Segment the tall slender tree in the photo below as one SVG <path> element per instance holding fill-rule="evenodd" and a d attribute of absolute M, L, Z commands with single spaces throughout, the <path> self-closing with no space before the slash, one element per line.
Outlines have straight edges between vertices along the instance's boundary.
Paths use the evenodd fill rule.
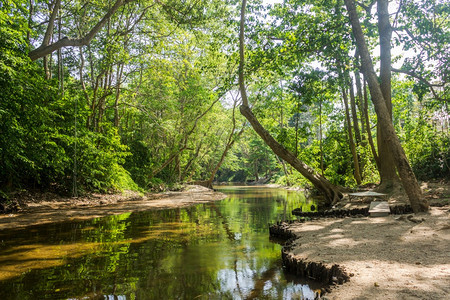
<path fill-rule="evenodd" d="M 388 4 L 389 0 L 377 0 L 378 28 L 380 48 L 380 88 L 391 119 L 392 121 L 391 78 L 391 40 L 392 32 L 389 19 Z M 381 128 L 379 122 L 377 125 L 377 139 L 379 162 L 379 168 L 381 183 L 378 190 L 389 192 L 400 182 L 396 171 L 393 154 L 389 149 L 390 144 L 386 144 L 385 132 Z"/>
<path fill-rule="evenodd" d="M 357 12 L 355 4 L 353 0 L 345 0 L 345 4 L 348 12 L 354 37 L 361 57 L 362 65 L 362 70 L 367 79 L 371 96 L 377 115 L 380 128 L 383 132 L 385 141 L 395 158 L 394 162 L 399 172 L 403 187 L 407 194 L 414 212 L 424 211 L 428 210 L 428 203 L 424 198 L 418 183 L 401 144 L 395 131 L 390 114 L 379 83 L 378 78 L 374 70 L 372 59 L 368 50 Z"/>

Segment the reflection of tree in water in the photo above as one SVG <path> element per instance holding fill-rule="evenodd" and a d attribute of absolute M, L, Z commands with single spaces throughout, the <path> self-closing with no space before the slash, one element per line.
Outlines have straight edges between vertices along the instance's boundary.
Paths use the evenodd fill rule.
<path fill-rule="evenodd" d="M 255 278 L 254 282 L 255 281 L 253 289 L 251 291 L 250 295 L 245 298 L 247 299 L 255 299 L 261 296 L 261 295 L 264 290 L 265 285 L 267 281 L 271 281 L 274 277 L 276 273 L 280 266 L 274 262 L 273 261 L 271 267 L 262 273 L 259 277 L 260 278 Z"/>
<path fill-rule="evenodd" d="M 226 219 L 218 208 L 213 202 L 210 207 L 211 207 L 222 220 L 222 222 L 221 222 L 231 244 L 235 244 L 236 242 L 235 234 L 230 228 L 227 217 Z M 237 290 L 241 298 L 242 300 L 243 298 L 243 294 L 240 286 L 238 272 L 237 265 L 238 259 L 236 256 L 233 262 L 233 269 L 235 276 Z"/>
<path fill-rule="evenodd" d="M 9 299 L 12 290 L 17 299 L 40 299 L 44 294 L 49 299 L 74 298 L 104 299 L 104 295 L 123 295 L 127 298 L 150 299 L 219 297 L 224 298 L 267 297 L 267 291 L 272 295 L 283 295 L 287 287 L 280 275 L 275 257 L 279 255 L 278 246 L 268 243 L 267 223 L 275 221 L 279 214 L 288 214 L 296 199 L 286 199 L 287 192 L 280 190 L 279 194 L 270 190 L 255 189 L 249 196 L 232 196 L 223 202 L 199 205 L 183 209 L 152 211 L 115 216 L 82 222 L 73 222 L 65 224 L 53 224 L 33 229 L 27 238 L 23 232 L 14 232 L 17 236 L 7 241 L 1 251 L 13 251 L 21 245 L 61 247 L 74 247 L 73 255 L 61 258 L 61 266 L 45 266 L 44 260 L 40 269 L 26 271 L 21 277 L 0 282 L 0 299 Z M 77 247 L 91 245 L 85 252 L 75 251 Z M 269 291 L 264 290 L 264 283 L 272 285 Z"/>
<path fill-rule="evenodd" d="M 272 262 L 270 267 L 260 275 L 258 276 L 257 272 L 255 272 L 254 277 L 254 286 L 251 290 L 251 294 L 244 298 L 239 282 L 238 268 L 237 267 L 238 257 L 234 261 L 233 267 L 237 288 L 239 294 L 241 299 L 254 299 L 262 295 L 266 281 L 271 281 L 274 277 L 277 271 L 280 267 L 280 261 L 276 261 Z M 239 242 L 235 239 L 236 235 L 230 228 L 227 218 L 223 216 L 223 215 L 218 208 L 213 202 L 211 206 L 219 217 L 222 219 L 222 224 L 225 231 L 227 233 L 228 239 L 232 244 Z M 277 202 L 279 202 L 278 199 L 286 203 L 286 198 L 279 196 L 281 197 L 277 197 Z"/>

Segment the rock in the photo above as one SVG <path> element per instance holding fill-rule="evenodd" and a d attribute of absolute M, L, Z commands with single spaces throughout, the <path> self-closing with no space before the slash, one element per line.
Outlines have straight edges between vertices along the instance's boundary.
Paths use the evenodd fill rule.
<path fill-rule="evenodd" d="M 414 217 L 413 215 L 410 215 L 406 218 L 410 221 L 416 223 L 420 223 L 425 221 L 425 219 L 423 218 Z"/>
<path fill-rule="evenodd" d="M 406 221 L 406 217 L 403 215 L 394 219 L 397 221 Z"/>

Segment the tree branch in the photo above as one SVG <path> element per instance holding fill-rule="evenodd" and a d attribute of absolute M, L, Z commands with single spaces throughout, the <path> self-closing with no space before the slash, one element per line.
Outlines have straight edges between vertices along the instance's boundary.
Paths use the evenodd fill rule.
<path fill-rule="evenodd" d="M 43 39 L 42 45 L 48 46 L 47 45 L 49 44 L 53 31 L 54 26 L 54 22 L 56 18 L 60 5 L 61 0 L 56 0 L 54 5 L 53 6 L 52 12 L 50 17 L 48 26 Z"/>
<path fill-rule="evenodd" d="M 32 60 L 36 60 L 49 54 L 59 49 L 66 47 L 73 46 L 78 47 L 88 45 L 95 36 L 107 22 L 114 13 L 123 5 L 134 0 L 117 0 L 104 16 L 84 37 L 76 39 L 65 37 L 51 44 L 45 43 L 47 36 L 47 32 L 51 32 L 53 27 L 53 23 L 50 19 L 47 29 L 46 35 L 42 44 L 37 48 L 29 52 L 29 56 Z M 54 7 L 52 15 L 56 15 L 57 7 Z M 57 3 L 61 1 L 57 0 Z"/>
<path fill-rule="evenodd" d="M 371 0 L 371 2 L 367 5 L 365 5 L 365 4 L 361 2 L 355 1 L 356 4 L 362 8 L 369 14 L 371 14 L 371 12 L 372 8 L 376 1 L 377 0 Z"/>
<path fill-rule="evenodd" d="M 392 72 L 401 73 L 402 73 L 417 79 L 419 80 L 429 87 L 433 95 L 436 100 L 445 101 L 449 101 L 450 99 L 443 98 L 439 97 L 439 96 L 434 88 L 435 87 L 440 87 L 445 85 L 445 83 L 437 85 L 435 84 L 433 84 L 428 81 L 423 77 L 413 71 L 405 70 L 401 69 L 391 68 Z"/>

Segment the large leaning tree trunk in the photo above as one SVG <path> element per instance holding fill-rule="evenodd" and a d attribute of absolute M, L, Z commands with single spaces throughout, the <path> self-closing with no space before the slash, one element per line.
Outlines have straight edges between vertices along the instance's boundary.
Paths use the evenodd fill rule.
<path fill-rule="evenodd" d="M 277 155 L 288 163 L 298 171 L 316 187 L 325 197 L 326 204 L 334 204 L 342 198 L 341 188 L 330 183 L 326 178 L 322 176 L 313 169 L 300 160 L 292 153 L 286 149 L 272 137 L 268 131 L 262 126 L 254 115 L 249 105 L 244 80 L 244 30 L 245 16 L 246 0 L 243 0 L 241 10 L 240 33 L 240 52 L 239 75 L 239 84 L 242 100 L 242 104 L 240 108 L 242 115 L 244 115 L 257 133 L 272 150 Z"/>
<path fill-rule="evenodd" d="M 391 79 L 391 40 L 392 32 L 389 19 L 388 4 L 388 0 L 377 0 L 378 25 L 380 48 L 380 88 L 391 119 L 392 121 Z M 389 144 L 386 143 L 385 132 L 380 127 L 380 122 L 377 125 L 377 140 L 379 160 L 379 171 L 381 180 L 381 184 L 378 189 L 379 191 L 390 192 L 396 185 L 400 184 L 395 165 L 393 153 L 389 149 Z"/>
<path fill-rule="evenodd" d="M 354 37 L 361 57 L 362 65 L 362 70 L 367 80 L 372 101 L 374 105 L 380 127 L 384 134 L 384 139 L 389 148 L 392 152 L 394 159 L 395 165 L 399 173 L 402 184 L 407 194 L 414 212 L 427 211 L 429 206 L 423 196 L 419 185 L 396 133 L 393 125 L 391 117 L 381 90 L 377 75 L 374 70 L 373 64 L 359 20 L 354 1 L 352 0 L 345 0 L 345 4 L 348 12 Z"/>

